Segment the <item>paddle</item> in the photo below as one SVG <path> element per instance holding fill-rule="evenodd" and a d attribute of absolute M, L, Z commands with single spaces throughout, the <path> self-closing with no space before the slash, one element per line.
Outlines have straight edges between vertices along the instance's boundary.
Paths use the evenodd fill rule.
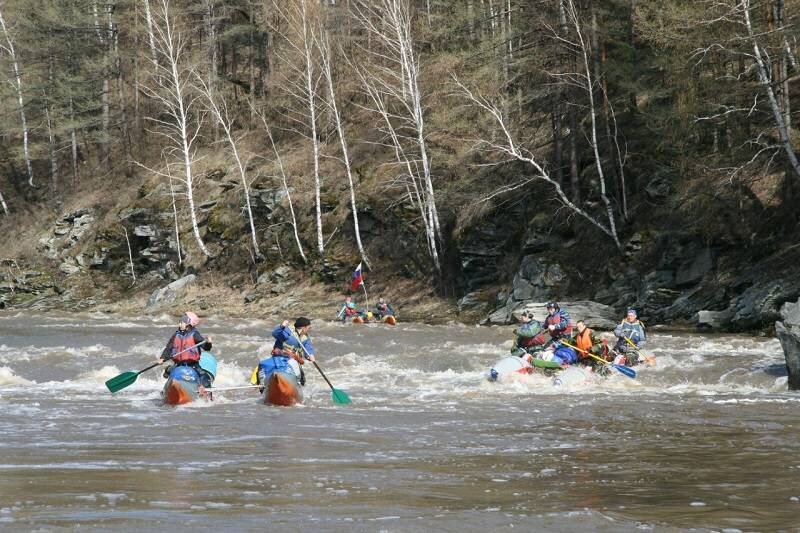
<path fill-rule="evenodd" d="M 332 390 L 332 401 L 336 404 L 349 404 L 353 402 L 344 391 L 334 388 L 331 382 L 325 375 L 320 367 L 315 360 L 312 362 L 320 374 Z M 301 341 L 298 337 L 295 332 L 292 331 L 292 335 L 297 339 L 300 346 L 305 354 L 310 357 L 310 355 Z"/>
<path fill-rule="evenodd" d="M 629 367 L 621 365 L 615 363 L 611 363 L 585 350 L 579 348 L 563 340 L 559 340 L 559 342 L 574 349 L 607 365 L 610 365 L 621 373 L 633 379 L 637 377 L 636 371 Z"/>
<path fill-rule="evenodd" d="M 641 355 L 645 361 L 649 365 L 655 365 L 655 357 L 647 355 L 641 352 L 638 346 L 632 342 L 632 340 L 627 336 L 623 337 L 628 344 L 632 347 L 637 355 Z"/>
<path fill-rule="evenodd" d="M 131 371 L 120 374 L 106 381 L 105 384 L 111 393 L 114 393 L 135 383 L 139 375 L 153 368 L 164 364 L 166 360 L 155 363 L 138 372 Z M 175 356 L 195 348 L 197 346 L 193 346 L 175 354 Z"/>

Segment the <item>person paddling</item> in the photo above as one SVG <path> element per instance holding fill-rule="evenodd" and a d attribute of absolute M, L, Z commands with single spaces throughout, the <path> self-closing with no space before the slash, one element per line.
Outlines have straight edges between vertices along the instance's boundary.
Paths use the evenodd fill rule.
<path fill-rule="evenodd" d="M 636 309 L 630 308 L 627 311 L 626 316 L 619 325 L 615 328 L 614 333 L 618 340 L 614 348 L 619 353 L 625 354 L 629 364 L 635 364 L 639 362 L 640 357 L 638 351 L 644 347 L 646 343 L 645 327 L 642 322 L 638 320 Z"/>
<path fill-rule="evenodd" d="M 351 296 L 346 296 L 345 301 L 340 310 L 337 316 L 338 320 L 344 321 L 348 318 L 352 318 L 359 315 L 356 302 L 352 298 Z"/>
<path fill-rule="evenodd" d="M 542 330 L 541 323 L 534 319 L 531 312 L 524 310 L 520 316 L 521 325 L 513 331 L 515 336 L 511 349 L 511 355 L 515 356 L 522 357 L 526 354 L 532 354 L 536 351 L 541 350 L 541 345 L 536 343 L 536 336 L 540 334 Z"/>
<path fill-rule="evenodd" d="M 385 300 L 382 296 L 380 296 L 375 306 L 376 310 L 375 314 L 380 321 L 387 316 L 394 316 L 395 313 L 392 307 Z"/>
<path fill-rule="evenodd" d="M 544 331 L 536 336 L 534 340 L 535 344 L 547 347 L 561 338 L 570 337 L 573 327 L 569 314 L 564 310 L 561 309 L 558 303 L 554 301 L 546 302 L 546 308 L 549 314 L 545 319 L 543 326 Z M 550 339 L 547 339 L 545 333 L 549 333 Z"/>
<path fill-rule="evenodd" d="M 271 375 L 276 371 L 289 371 L 298 377 L 301 385 L 305 386 L 305 375 L 301 367 L 306 360 L 315 362 L 315 352 L 309 334 L 311 327 L 311 320 L 305 317 L 298 317 L 294 324 L 294 333 L 291 328 L 289 320 L 285 320 L 272 331 L 275 342 L 270 356 L 259 362 L 257 384 L 263 385 L 267 383 Z"/>
<path fill-rule="evenodd" d="M 212 347 L 211 336 L 204 337 L 196 328 L 200 321 L 199 317 L 194 312 L 186 311 L 179 320 L 177 331 L 171 336 L 159 359 L 159 364 L 171 359 L 171 361 L 164 371 L 164 377 L 168 379 L 172 370 L 176 365 L 190 366 L 198 372 L 202 385 L 207 388 L 212 386 L 214 376 L 200 367 L 201 351 L 210 351 Z"/>
<path fill-rule="evenodd" d="M 607 340 L 598 339 L 593 330 L 587 327 L 583 320 L 576 321 L 576 334 L 572 339 L 572 343 L 577 349 L 579 356 L 579 362 L 584 365 L 591 367 L 600 374 L 607 372 L 608 366 L 603 364 L 589 355 L 590 354 L 597 356 L 606 361 L 610 360 Z"/>

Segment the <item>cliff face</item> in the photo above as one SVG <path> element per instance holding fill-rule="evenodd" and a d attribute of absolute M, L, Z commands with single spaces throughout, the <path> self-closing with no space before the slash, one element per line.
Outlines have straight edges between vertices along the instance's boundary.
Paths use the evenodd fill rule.
<path fill-rule="evenodd" d="M 471 225 L 446 232 L 445 272 L 439 277 L 426 259 L 425 242 L 415 230 L 414 213 L 404 207 L 368 200 L 360 213 L 362 236 L 374 266 L 365 272 L 371 292 L 383 291 L 406 311 L 406 316 L 427 320 L 450 319 L 455 311 L 462 321 L 512 322 L 515 311 L 537 301 L 591 301 L 604 305 L 602 322 L 634 306 L 648 325 L 662 324 L 728 331 L 750 331 L 771 328 L 782 304 L 800 297 L 800 248 L 793 246 L 740 245 L 722 238 L 711 238 L 657 215 L 671 206 L 656 206 L 651 216 L 625 226 L 624 250 L 620 252 L 598 232 L 578 221 L 549 216 L 530 201 L 539 191 L 522 192 L 512 204 L 485 214 Z M 276 301 L 302 307 L 304 298 L 316 299 L 315 306 L 336 305 L 359 258 L 350 238 L 331 238 L 327 261 L 302 262 L 286 224 L 288 205 L 285 192 L 265 182 L 252 190 L 251 199 L 265 256 L 257 259 L 248 248 L 246 222 L 241 212 L 241 192 L 220 168 L 205 185 L 198 210 L 200 232 L 215 255 L 207 259 L 194 248 L 186 222 L 179 217 L 180 255 L 171 200 L 160 181 L 151 179 L 114 199 L 62 213 L 56 219 L 40 220 L 41 227 L 15 228 L 11 219 L 5 222 L 4 240 L 19 234 L 36 235 L 35 251 L 22 258 L 6 259 L 0 275 L 0 299 L 4 306 L 86 308 L 102 303 L 141 301 L 155 289 L 188 274 L 198 274 L 200 293 L 204 282 L 224 285 L 241 310 Z M 329 231 L 346 235 L 353 229 L 347 218 Z M 318 286 L 317 295 L 296 296 L 296 287 Z M 421 312 L 432 298 L 439 302 L 441 312 Z M 572 314 L 585 312 L 594 317 L 591 307 L 580 306 Z M 300 230 L 307 240 L 312 228 L 304 227 Z M 230 307 L 231 302 L 219 302 L 220 307 Z"/>

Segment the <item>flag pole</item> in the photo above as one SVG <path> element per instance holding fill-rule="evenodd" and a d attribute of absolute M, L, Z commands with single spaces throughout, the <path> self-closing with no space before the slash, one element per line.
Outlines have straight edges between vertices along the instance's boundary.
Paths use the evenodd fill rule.
<path fill-rule="evenodd" d="M 365 301 L 367 310 L 369 310 L 368 294 L 367 293 L 366 285 L 364 281 L 362 281 L 361 285 L 365 295 Z"/>

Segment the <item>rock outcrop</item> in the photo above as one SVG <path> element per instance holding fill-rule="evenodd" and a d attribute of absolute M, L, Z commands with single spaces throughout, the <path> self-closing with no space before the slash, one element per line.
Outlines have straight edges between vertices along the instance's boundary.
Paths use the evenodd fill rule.
<path fill-rule="evenodd" d="M 796 302 L 787 302 L 781 307 L 780 314 L 782 321 L 776 322 L 775 329 L 784 353 L 788 375 L 788 386 L 789 390 L 800 390 L 800 299 Z"/>

